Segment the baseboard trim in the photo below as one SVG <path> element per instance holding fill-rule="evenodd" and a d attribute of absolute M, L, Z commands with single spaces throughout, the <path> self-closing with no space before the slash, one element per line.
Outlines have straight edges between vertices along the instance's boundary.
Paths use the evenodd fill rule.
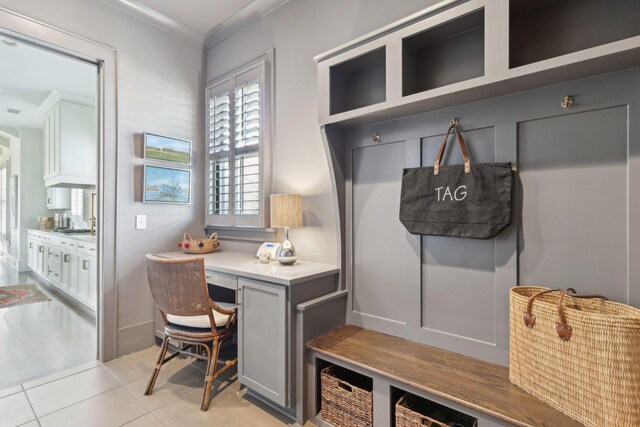
<path fill-rule="evenodd" d="M 154 320 L 149 321 L 118 329 L 117 334 L 117 357 L 141 350 L 149 347 L 155 345 L 155 329 Z"/>

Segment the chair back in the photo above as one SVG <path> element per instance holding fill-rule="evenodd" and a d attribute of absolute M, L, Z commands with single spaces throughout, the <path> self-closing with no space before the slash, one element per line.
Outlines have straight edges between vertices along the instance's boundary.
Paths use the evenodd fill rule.
<path fill-rule="evenodd" d="M 190 316 L 211 315 L 210 300 L 207 285 L 203 257 L 179 259 L 162 258 L 151 254 L 146 254 L 146 270 L 147 280 L 155 303 L 165 318 L 166 314 L 181 316 Z"/>

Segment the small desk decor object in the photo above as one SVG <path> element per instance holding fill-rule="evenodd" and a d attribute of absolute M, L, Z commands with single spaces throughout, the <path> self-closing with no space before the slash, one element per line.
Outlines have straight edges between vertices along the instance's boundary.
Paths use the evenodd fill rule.
<path fill-rule="evenodd" d="M 213 253 L 220 247 L 220 243 L 217 239 L 217 233 L 212 233 L 208 238 L 200 239 L 193 239 L 189 233 L 185 233 L 183 237 L 183 241 L 177 244 L 185 253 L 192 254 L 202 254 Z"/>
<path fill-rule="evenodd" d="M 185 204 L 190 204 L 191 175 L 191 171 L 184 169 L 178 169 L 148 165 L 144 165 L 144 179 L 143 202 Z"/>
<path fill-rule="evenodd" d="M 276 250 L 276 260 L 282 264 L 287 265 L 294 264 L 297 260 L 297 253 L 295 248 L 289 239 L 289 227 L 299 227 L 303 225 L 302 210 L 302 196 L 299 194 L 272 194 L 270 197 L 270 210 L 271 227 L 284 227 L 285 231 L 285 238 L 283 242 Z"/>
<path fill-rule="evenodd" d="M 191 141 L 168 137 L 145 132 L 144 135 L 144 158 L 184 164 L 191 165 Z"/>

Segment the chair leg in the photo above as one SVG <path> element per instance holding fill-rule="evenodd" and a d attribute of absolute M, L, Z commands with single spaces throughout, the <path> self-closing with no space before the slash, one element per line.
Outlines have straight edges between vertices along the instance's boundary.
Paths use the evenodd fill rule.
<path fill-rule="evenodd" d="M 207 354 L 207 367 L 205 373 L 205 378 L 203 390 L 203 396 L 201 406 L 201 411 L 207 411 L 209 406 L 207 399 L 207 389 L 210 369 L 212 361 L 212 353 L 209 348 L 208 344 L 203 344 L 202 346 L 205 350 Z"/>
<path fill-rule="evenodd" d="M 151 395 L 161 367 L 163 365 L 165 356 L 168 348 L 169 342 L 169 338 L 165 337 L 161 346 L 157 360 L 153 370 L 149 382 L 145 391 L 145 395 Z"/>
<path fill-rule="evenodd" d="M 220 345 L 218 338 L 215 338 L 213 344 L 213 348 L 211 349 L 208 366 L 204 389 L 202 410 L 207 411 L 209 407 L 211 398 L 212 387 L 216 376 L 216 371 L 219 351 Z"/>

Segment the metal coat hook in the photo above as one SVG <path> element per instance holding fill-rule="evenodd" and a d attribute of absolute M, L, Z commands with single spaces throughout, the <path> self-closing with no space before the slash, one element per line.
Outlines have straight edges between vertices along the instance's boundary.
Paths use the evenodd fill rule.
<path fill-rule="evenodd" d="M 372 134 L 372 138 L 373 142 L 378 143 L 381 141 L 381 136 L 379 132 L 375 132 Z"/>
<path fill-rule="evenodd" d="M 458 127 L 459 124 L 459 120 L 457 118 L 453 118 L 450 122 L 450 126 L 454 127 Z"/>
<path fill-rule="evenodd" d="M 561 102 L 561 106 L 564 108 L 568 108 L 573 106 L 574 102 L 574 100 L 573 96 L 569 95 L 565 95 Z"/>

